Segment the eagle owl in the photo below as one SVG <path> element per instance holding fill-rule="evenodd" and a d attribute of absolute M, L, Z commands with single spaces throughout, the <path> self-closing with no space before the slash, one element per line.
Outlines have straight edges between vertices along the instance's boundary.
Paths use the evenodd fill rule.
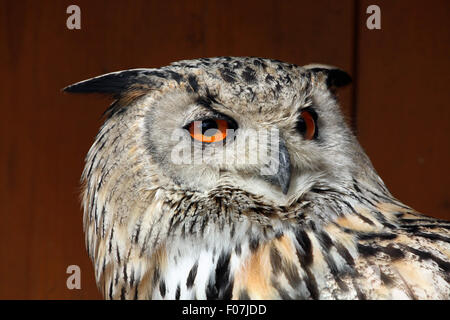
<path fill-rule="evenodd" d="M 450 222 L 427 217 L 400 202 L 391 195 L 345 122 L 336 98 L 336 89 L 349 83 L 351 78 L 340 69 L 319 65 L 298 66 L 276 60 L 251 57 L 220 57 L 180 61 L 159 69 L 135 69 L 106 74 L 67 87 L 64 91 L 75 93 L 99 93 L 111 95 L 115 100 L 106 113 L 106 119 L 86 157 L 86 165 L 82 176 L 85 238 L 88 253 L 94 263 L 97 285 L 107 299 L 450 299 Z"/>

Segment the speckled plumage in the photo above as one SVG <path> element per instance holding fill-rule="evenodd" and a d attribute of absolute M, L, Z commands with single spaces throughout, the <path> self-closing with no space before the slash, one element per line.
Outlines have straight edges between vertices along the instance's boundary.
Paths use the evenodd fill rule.
<path fill-rule="evenodd" d="M 109 74 L 81 82 L 65 89 L 69 92 L 113 94 L 115 101 L 108 111 L 108 116 L 87 156 L 82 179 L 84 184 L 83 202 L 86 242 L 89 255 L 93 261 L 98 285 L 105 298 L 116 299 L 430 299 L 450 299 L 450 223 L 422 215 L 395 199 L 389 192 L 345 123 L 334 95 L 335 88 L 346 84 L 349 79 L 342 71 L 322 66 L 297 66 L 274 60 L 255 58 L 219 57 L 178 62 L 159 69 L 136 69 Z M 286 193 L 276 184 L 260 175 L 260 166 L 220 161 L 221 151 L 215 148 L 207 163 L 174 165 L 169 156 L 177 142 L 171 139 L 172 131 L 196 119 L 221 113 L 235 120 L 239 127 L 234 140 L 225 143 L 237 143 L 246 130 L 277 127 L 290 157 L 290 181 Z M 307 141 L 295 130 L 299 112 L 306 107 L 314 108 L 318 115 L 316 140 Z M 248 150 L 233 150 L 231 160 L 248 158 Z"/>

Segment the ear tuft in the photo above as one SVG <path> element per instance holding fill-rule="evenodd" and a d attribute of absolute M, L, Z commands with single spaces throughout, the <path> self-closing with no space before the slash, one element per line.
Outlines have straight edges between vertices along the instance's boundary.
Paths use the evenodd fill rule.
<path fill-rule="evenodd" d="M 314 73 L 323 73 L 326 77 L 326 83 L 328 88 L 333 89 L 343 87 L 351 83 L 352 79 L 350 75 L 346 72 L 338 68 L 331 66 L 316 64 L 312 64 L 302 67 Z"/>
<path fill-rule="evenodd" d="M 75 93 L 98 93 L 118 95 L 130 88 L 133 85 L 152 85 L 152 80 L 148 77 L 152 75 L 152 69 L 133 69 L 129 70 L 121 71 L 110 73 L 82 81 L 69 86 L 63 89 L 64 92 Z"/>
<path fill-rule="evenodd" d="M 342 70 L 338 69 L 330 69 L 324 72 L 328 73 L 327 74 L 327 83 L 328 87 L 333 87 L 338 88 L 343 87 L 351 83 L 352 79 L 350 75 L 346 72 Z"/>

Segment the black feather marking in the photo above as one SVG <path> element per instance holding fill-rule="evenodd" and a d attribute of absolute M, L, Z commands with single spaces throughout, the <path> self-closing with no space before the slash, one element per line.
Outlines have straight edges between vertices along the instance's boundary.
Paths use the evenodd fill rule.
<path fill-rule="evenodd" d="M 112 300 L 113 300 L 113 282 L 111 279 L 109 289 L 109 299 Z"/>
<path fill-rule="evenodd" d="M 235 61 L 233 62 L 232 63 L 232 67 L 235 71 L 235 69 L 240 69 L 242 67 L 242 63 L 239 61 Z"/>
<path fill-rule="evenodd" d="M 414 235 L 414 236 L 418 236 L 424 238 L 436 241 L 441 241 L 445 242 L 450 243 L 450 238 L 439 234 L 433 233 L 416 232 Z"/>
<path fill-rule="evenodd" d="M 380 271 L 380 279 L 385 285 L 389 286 L 394 283 L 394 279 L 386 274 L 384 272 Z"/>
<path fill-rule="evenodd" d="M 397 235 L 393 233 L 379 232 L 381 233 L 371 232 L 361 233 L 363 232 L 357 234 L 359 240 L 370 240 L 374 239 L 387 240 L 391 240 L 397 238 Z"/>
<path fill-rule="evenodd" d="M 291 83 L 292 83 L 292 81 L 289 75 L 288 74 L 284 77 L 283 81 L 284 79 L 285 84 L 287 84 L 287 85 Z"/>
<path fill-rule="evenodd" d="M 230 262 L 231 254 L 223 252 L 219 257 L 216 267 L 215 278 L 215 285 L 217 289 L 218 293 L 220 299 L 231 299 L 231 290 L 232 286 L 229 280 L 230 272 L 230 268 L 229 264 Z"/>
<path fill-rule="evenodd" d="M 191 87 L 193 91 L 197 93 L 199 88 L 199 86 L 196 76 L 191 74 L 190 76 L 189 74 L 188 80 L 189 84 Z"/>
<path fill-rule="evenodd" d="M 244 71 L 242 73 L 242 77 L 247 83 L 251 83 L 255 82 L 256 78 L 256 74 L 255 70 L 249 67 L 246 67 Z"/>
<path fill-rule="evenodd" d="M 149 75 L 155 76 L 163 79 L 167 79 L 167 75 L 165 73 L 158 71 L 149 71 L 148 74 Z"/>
<path fill-rule="evenodd" d="M 218 293 L 217 289 L 214 283 L 213 277 L 210 277 L 208 284 L 206 288 L 206 299 L 208 300 L 217 299 Z"/>
<path fill-rule="evenodd" d="M 270 83 L 270 82 L 274 81 L 274 77 L 269 74 L 268 74 L 265 79 L 266 83 Z"/>
<path fill-rule="evenodd" d="M 432 218 L 405 218 L 403 219 L 399 219 L 399 221 L 406 223 L 426 222 L 432 223 L 436 222 L 437 223 L 450 224 L 450 222 L 449 221 Z M 408 213 L 411 214 L 413 213 Z"/>
<path fill-rule="evenodd" d="M 127 266 L 126 262 L 125 264 L 124 262 L 123 271 L 123 279 L 125 283 L 128 281 Z"/>
<path fill-rule="evenodd" d="M 91 171 L 92 173 L 93 166 L 95 162 L 96 157 L 98 153 L 95 153 L 88 170 L 87 177 L 90 177 L 91 175 Z"/>
<path fill-rule="evenodd" d="M 359 193 L 361 193 L 361 190 L 358 186 L 358 184 L 357 180 L 353 178 L 353 185 L 355 190 Z"/>
<path fill-rule="evenodd" d="M 384 227 L 392 229 L 396 229 L 397 227 L 388 222 L 385 217 L 382 213 L 378 211 L 374 211 L 375 217 Z"/>
<path fill-rule="evenodd" d="M 233 223 L 230 221 L 229 221 L 232 225 L 230 232 L 230 238 L 233 239 L 235 235 L 235 223 Z"/>
<path fill-rule="evenodd" d="M 400 227 L 404 228 L 409 230 L 416 231 L 423 228 L 432 229 L 441 228 L 446 229 L 450 229 L 450 223 L 449 225 L 439 224 L 419 224 L 415 225 L 401 225 Z"/>
<path fill-rule="evenodd" d="M 202 106 L 208 109 L 212 109 L 213 110 L 211 105 L 212 103 L 212 101 L 206 97 L 198 97 L 198 99 L 196 101 L 197 104 Z"/>
<path fill-rule="evenodd" d="M 222 77 L 225 82 L 232 83 L 236 82 L 236 74 L 231 70 L 227 68 L 224 68 L 219 70 Z"/>
<path fill-rule="evenodd" d="M 282 89 L 283 87 L 277 82 L 276 86 L 275 87 L 275 88 L 278 94 Z"/>
<path fill-rule="evenodd" d="M 272 269 L 275 275 L 279 273 L 281 271 L 282 259 L 278 249 L 274 246 L 272 246 L 270 250 L 270 259 L 272 267 Z"/>
<path fill-rule="evenodd" d="M 314 275 L 308 268 L 305 269 L 306 277 L 303 279 L 307 288 L 310 293 L 312 299 L 317 300 L 319 297 L 320 296 L 318 286 Z"/>
<path fill-rule="evenodd" d="M 447 275 L 450 271 L 450 263 L 443 260 L 437 257 L 431 253 L 426 251 L 422 251 L 411 247 L 410 246 L 402 245 L 405 249 L 414 254 L 418 256 L 420 260 L 431 260 L 437 263 L 437 264 Z"/>
<path fill-rule="evenodd" d="M 340 276 L 338 268 L 335 262 L 331 256 L 325 252 L 324 252 L 323 256 L 330 270 L 330 271 L 341 290 L 346 291 L 348 291 L 349 288 L 348 287 L 343 281 Z"/>
<path fill-rule="evenodd" d="M 284 266 L 284 271 L 286 278 L 292 287 L 295 288 L 298 286 L 301 280 L 299 273 L 297 269 L 293 263 L 287 262 L 285 268 Z"/>
<path fill-rule="evenodd" d="M 313 261 L 312 244 L 306 232 L 302 229 L 298 229 L 295 234 L 298 244 L 302 248 L 303 252 L 296 250 L 297 257 L 306 274 L 306 276 L 303 280 L 310 294 L 312 299 L 319 299 L 319 292 L 317 283 L 314 275 L 309 268 Z M 314 225 L 311 226 L 315 227 Z"/>
<path fill-rule="evenodd" d="M 235 252 L 238 257 L 241 253 L 241 245 L 239 242 L 237 245 L 236 243 Z"/>
<path fill-rule="evenodd" d="M 373 247 L 369 245 L 358 244 L 357 247 L 358 252 L 364 257 L 366 257 L 375 256 L 379 251 L 380 253 L 380 249 L 376 247 Z"/>
<path fill-rule="evenodd" d="M 121 263 L 121 259 L 118 246 L 117 244 L 116 248 L 116 252 L 117 260 L 119 264 Z"/>
<path fill-rule="evenodd" d="M 249 247 L 252 252 L 254 252 L 258 249 L 259 245 L 259 241 L 258 238 L 254 237 L 251 237 L 249 243 Z"/>
<path fill-rule="evenodd" d="M 361 290 L 358 284 L 357 283 L 355 278 L 353 278 L 352 281 L 354 287 L 356 291 L 358 299 L 361 300 L 365 300 L 367 299 L 366 296 Z"/>
<path fill-rule="evenodd" d="M 184 77 L 180 74 L 171 70 L 166 71 L 168 72 L 171 78 L 172 79 L 174 80 L 179 84 L 183 78 Z"/>
<path fill-rule="evenodd" d="M 247 291 L 244 289 L 242 289 L 239 294 L 239 300 L 250 300 L 250 298 Z"/>
<path fill-rule="evenodd" d="M 360 199 L 363 200 L 369 204 L 374 207 L 376 207 L 376 203 L 375 203 L 364 196 L 361 196 Z"/>
<path fill-rule="evenodd" d="M 357 248 L 359 253 L 364 257 L 376 256 L 377 254 L 381 252 L 389 256 L 392 260 L 393 261 L 400 259 L 404 257 L 404 255 L 403 251 L 397 248 L 396 248 L 391 244 L 386 247 L 372 246 L 368 245 L 358 244 Z"/>
<path fill-rule="evenodd" d="M 137 225 L 137 229 L 136 230 L 134 239 L 134 243 L 138 243 L 139 239 L 139 237 L 141 229 L 141 223 L 140 221 Z"/>
<path fill-rule="evenodd" d="M 375 225 L 375 223 L 371 220 L 368 218 L 357 212 L 355 212 L 356 216 L 366 223 L 370 225 Z"/>
<path fill-rule="evenodd" d="M 198 262 L 197 261 L 191 269 L 188 276 L 186 283 L 186 285 L 188 289 L 192 287 L 194 283 L 197 273 L 198 266 Z"/>
<path fill-rule="evenodd" d="M 333 246 L 333 243 L 330 237 L 325 232 L 321 231 L 318 234 L 318 238 L 323 248 L 327 251 Z"/>
<path fill-rule="evenodd" d="M 336 249 L 340 256 L 343 257 L 346 262 L 349 266 L 354 266 L 354 260 L 353 258 L 345 246 L 339 243 L 335 244 Z"/>
<path fill-rule="evenodd" d="M 156 266 L 153 273 L 152 283 L 154 287 L 155 287 L 159 280 L 161 275 L 160 270 L 158 266 Z"/>
<path fill-rule="evenodd" d="M 400 228 L 406 230 L 408 232 L 414 233 L 418 231 L 422 226 L 416 225 L 400 225 Z"/>
<path fill-rule="evenodd" d="M 133 287 L 135 280 L 135 272 L 134 267 L 131 268 L 130 283 L 130 287 Z"/>
<path fill-rule="evenodd" d="M 231 279 L 229 279 L 228 283 L 224 290 L 221 292 L 220 299 L 225 300 L 231 300 L 232 296 L 232 292 L 233 288 L 234 280 L 232 277 Z"/>
<path fill-rule="evenodd" d="M 312 263 L 313 259 L 312 250 L 312 246 L 311 241 L 305 231 L 301 229 L 298 229 L 295 235 L 298 243 L 301 247 L 302 248 L 304 253 L 300 253 L 297 249 L 297 255 L 302 266 L 306 267 L 308 266 Z"/>
<path fill-rule="evenodd" d="M 117 285 L 118 284 L 119 276 L 119 272 L 117 269 L 115 273 L 114 285 Z"/>
<path fill-rule="evenodd" d="M 366 189 L 368 192 L 372 194 L 375 198 L 376 199 L 382 199 L 388 202 L 388 203 L 392 203 L 392 198 L 387 197 L 374 192 L 368 189 Z"/>
<path fill-rule="evenodd" d="M 288 292 L 277 282 L 275 283 L 273 283 L 274 288 L 276 289 L 279 295 L 282 300 L 292 300 L 292 299 Z"/>
<path fill-rule="evenodd" d="M 166 293 L 166 288 L 165 281 L 163 280 L 161 280 L 159 284 L 159 288 L 160 292 L 162 298 L 164 298 Z"/>
<path fill-rule="evenodd" d="M 389 244 L 388 246 L 384 247 L 381 248 L 381 251 L 390 256 L 393 261 L 401 259 L 405 256 L 402 250 L 394 247 L 393 244 Z"/>
<path fill-rule="evenodd" d="M 341 202 L 347 206 L 351 211 L 351 212 L 356 213 L 356 211 L 352 205 L 348 202 L 344 200 L 341 200 Z"/>
<path fill-rule="evenodd" d="M 127 298 L 125 297 L 126 289 L 124 285 L 121 289 L 121 293 L 120 298 L 121 300 L 125 300 Z"/>
<path fill-rule="evenodd" d="M 285 234 L 281 231 L 277 231 L 275 235 L 276 240 L 277 239 L 279 239 Z"/>
<path fill-rule="evenodd" d="M 208 300 L 213 299 L 220 299 L 227 300 L 232 298 L 233 279 L 230 279 L 230 262 L 231 254 L 228 252 L 222 252 L 219 257 L 216 266 L 215 272 L 211 274 L 206 291 L 206 296 Z"/>
<path fill-rule="evenodd" d="M 178 284 L 175 295 L 175 300 L 179 300 L 180 298 L 180 285 Z"/>

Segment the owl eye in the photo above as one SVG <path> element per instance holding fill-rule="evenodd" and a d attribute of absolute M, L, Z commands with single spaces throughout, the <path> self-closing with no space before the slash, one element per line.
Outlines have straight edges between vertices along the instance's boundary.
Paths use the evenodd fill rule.
<path fill-rule="evenodd" d="M 297 123 L 297 130 L 303 135 L 306 140 L 311 140 L 318 137 L 317 136 L 318 132 L 316 124 L 317 119 L 317 115 L 313 109 L 309 108 L 308 108 L 300 112 L 301 113 L 299 119 Z"/>
<path fill-rule="evenodd" d="M 194 121 L 189 124 L 187 128 L 192 138 L 198 141 L 205 143 L 219 142 L 225 139 L 227 135 L 227 129 L 235 129 L 235 125 L 231 121 L 220 119 L 207 119 L 200 121 Z"/>

